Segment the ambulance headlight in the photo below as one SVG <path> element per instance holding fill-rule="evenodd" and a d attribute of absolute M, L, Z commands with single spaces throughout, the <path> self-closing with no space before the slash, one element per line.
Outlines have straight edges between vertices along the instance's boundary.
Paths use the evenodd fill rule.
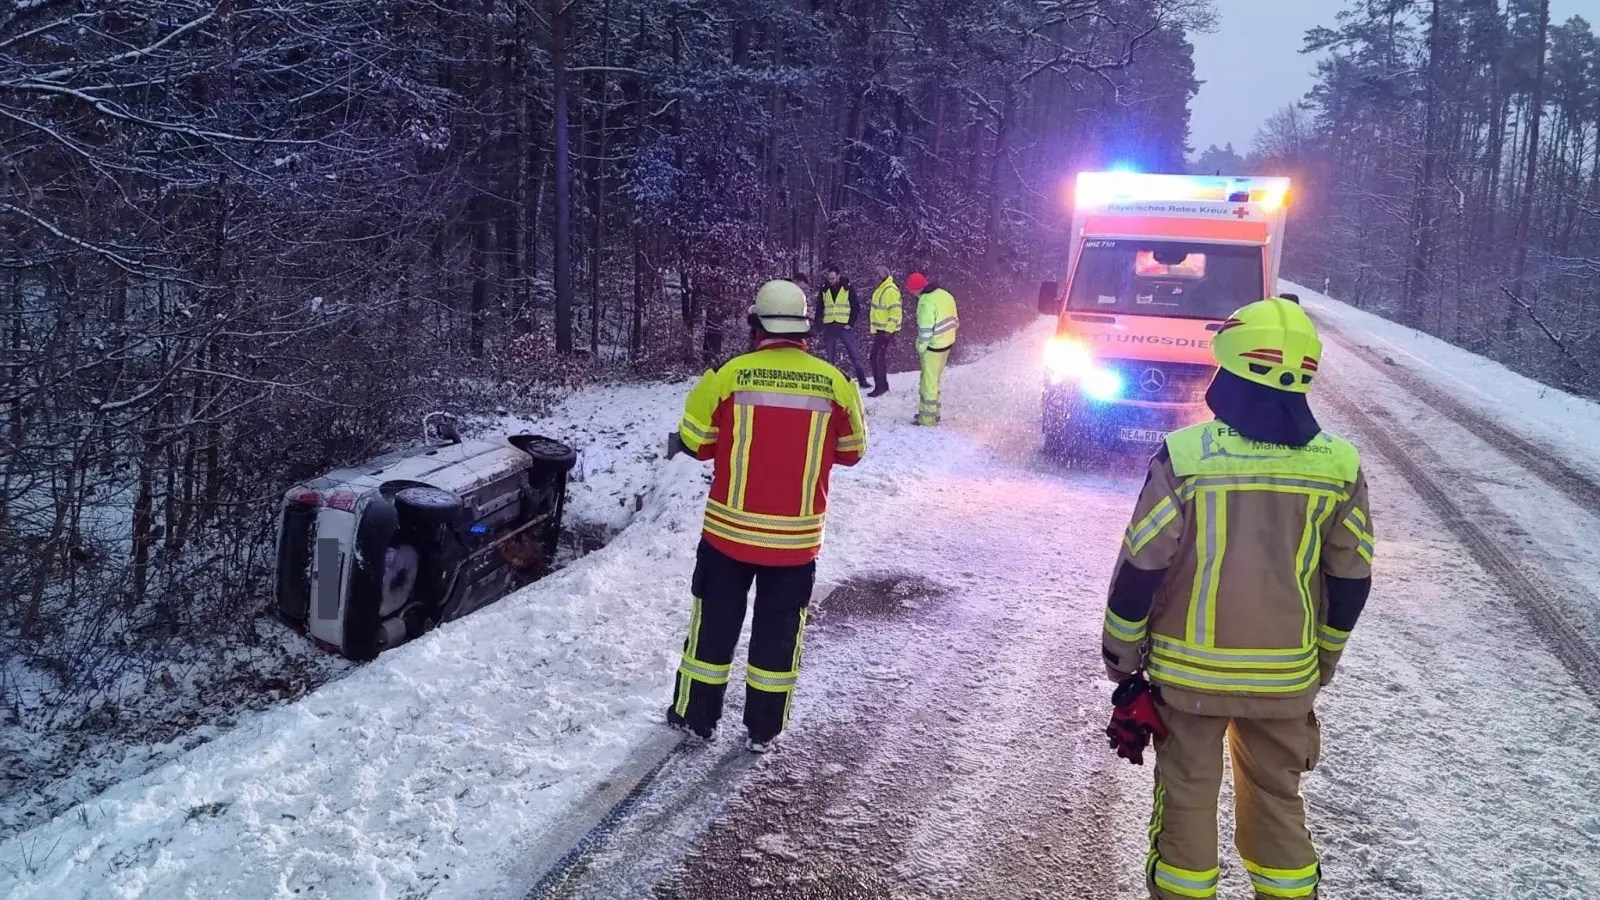
<path fill-rule="evenodd" d="M 1102 401 L 1110 401 L 1118 399 L 1124 391 L 1124 381 L 1120 374 L 1112 370 L 1100 368 L 1094 368 L 1081 378 L 1082 390 L 1091 398 Z"/>
<path fill-rule="evenodd" d="M 1045 357 L 1046 368 L 1053 381 L 1057 382 L 1081 379 L 1095 368 L 1092 354 L 1084 344 L 1072 338 L 1063 337 L 1054 339 L 1047 345 Z"/>

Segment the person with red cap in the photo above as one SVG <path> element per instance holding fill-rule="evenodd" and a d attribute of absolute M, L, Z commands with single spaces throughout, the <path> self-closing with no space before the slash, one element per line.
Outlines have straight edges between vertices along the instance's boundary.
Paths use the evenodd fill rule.
<path fill-rule="evenodd" d="M 918 412 L 912 423 L 921 426 L 934 426 L 940 422 L 940 387 L 943 373 L 957 336 L 958 319 L 955 299 L 948 291 L 929 281 L 922 272 L 914 272 L 907 278 L 907 289 L 917 298 L 917 319 L 918 331 L 915 345 L 920 361 L 920 394 Z"/>

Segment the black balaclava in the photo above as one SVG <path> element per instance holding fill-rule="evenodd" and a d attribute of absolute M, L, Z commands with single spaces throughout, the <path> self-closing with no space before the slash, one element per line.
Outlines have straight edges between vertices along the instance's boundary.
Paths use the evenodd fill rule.
<path fill-rule="evenodd" d="M 1246 380 L 1224 369 L 1219 369 L 1206 395 L 1207 404 L 1218 419 L 1252 440 L 1298 447 L 1307 445 L 1321 432 L 1321 428 L 1310 408 L 1305 394 L 1278 390 Z"/>

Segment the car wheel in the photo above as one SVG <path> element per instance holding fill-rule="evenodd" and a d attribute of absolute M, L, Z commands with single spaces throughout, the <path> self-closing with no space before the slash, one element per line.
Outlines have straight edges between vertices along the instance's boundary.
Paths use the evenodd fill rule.
<path fill-rule="evenodd" d="M 416 585 L 419 565 L 419 555 L 415 547 L 406 543 L 386 548 L 381 586 L 380 617 L 387 618 L 402 609 L 411 598 Z"/>
<path fill-rule="evenodd" d="M 1076 449 L 1081 437 L 1081 432 L 1075 420 L 1063 417 L 1047 416 L 1043 424 L 1043 449 L 1045 454 L 1052 457 L 1060 458 L 1068 456 Z"/>
<path fill-rule="evenodd" d="M 402 520 L 423 525 L 434 525 L 452 522 L 458 517 L 464 507 L 463 501 L 454 493 L 431 487 L 406 487 L 395 494 L 394 501 Z"/>
<path fill-rule="evenodd" d="M 562 442 L 546 437 L 535 435 L 514 435 L 507 438 L 512 444 L 530 456 L 538 469 L 552 470 L 564 473 L 571 470 L 576 465 L 577 455 L 575 450 Z"/>

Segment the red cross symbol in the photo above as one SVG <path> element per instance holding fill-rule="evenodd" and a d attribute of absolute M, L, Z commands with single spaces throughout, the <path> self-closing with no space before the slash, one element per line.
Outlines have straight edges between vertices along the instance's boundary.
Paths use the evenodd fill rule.
<path fill-rule="evenodd" d="M 1242 220 L 1250 215 L 1249 208 L 1242 206 L 1231 212 L 1235 217 Z"/>

